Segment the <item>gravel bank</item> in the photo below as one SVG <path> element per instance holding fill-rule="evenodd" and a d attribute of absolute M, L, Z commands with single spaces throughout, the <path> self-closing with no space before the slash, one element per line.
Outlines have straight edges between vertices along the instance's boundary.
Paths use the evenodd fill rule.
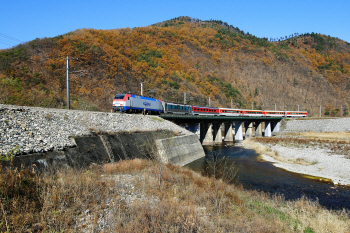
<path fill-rule="evenodd" d="M 277 145 L 272 146 L 267 144 L 267 147 L 273 151 L 277 151 L 279 155 L 283 157 L 287 160 L 293 161 L 297 161 L 298 159 L 310 162 L 310 165 L 305 165 L 290 163 L 283 162 L 279 161 L 272 157 L 265 154 L 261 156 L 264 160 L 272 162 L 275 166 L 292 172 L 329 179 L 335 184 L 350 185 L 350 159 L 346 159 L 344 155 L 335 154 L 331 154 L 329 150 L 317 148 L 304 148 L 304 149 L 292 147 L 291 148 Z"/>
<path fill-rule="evenodd" d="M 55 150 L 62 150 L 66 147 L 76 147 L 75 141 L 70 139 L 73 137 L 88 136 L 100 132 L 107 133 L 152 131 L 167 130 L 181 134 L 188 135 L 192 133 L 179 126 L 156 116 L 149 116 L 114 113 L 94 112 L 74 110 L 54 109 L 20 106 L 4 105 L 0 104 L 0 155 L 14 155 L 27 154 L 37 152 L 45 152 Z"/>
<path fill-rule="evenodd" d="M 264 160 L 272 162 L 275 166 L 292 172 L 329 179 L 335 184 L 350 185 L 350 159 L 345 158 L 345 155 L 333 153 L 329 150 L 316 147 L 305 148 L 287 147 L 279 145 L 264 145 L 273 151 L 277 151 L 279 155 L 283 157 L 285 161 L 290 161 L 292 162 L 282 162 L 272 157 L 265 154 L 261 156 Z M 314 132 L 318 133 L 331 132 L 350 132 L 350 118 L 337 118 L 339 119 L 297 120 L 290 120 L 286 122 L 286 129 L 282 132 Z M 299 160 L 309 161 L 310 165 L 305 165 L 297 164 L 293 162 Z"/>

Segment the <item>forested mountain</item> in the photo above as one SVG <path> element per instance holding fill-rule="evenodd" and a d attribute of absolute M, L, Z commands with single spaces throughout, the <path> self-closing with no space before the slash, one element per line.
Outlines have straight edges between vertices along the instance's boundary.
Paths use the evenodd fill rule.
<path fill-rule="evenodd" d="M 71 81 L 71 108 L 110 111 L 113 97 L 117 93 L 132 93 L 140 95 L 140 83 L 144 82 L 145 96 L 152 96 L 166 101 L 183 102 L 183 93 L 187 92 L 187 104 L 207 105 L 209 95 L 213 106 L 231 107 L 231 101 L 236 108 L 274 109 L 276 104 L 277 109 L 297 110 L 299 104 L 300 110 L 307 110 L 313 115 L 318 116 L 322 104 L 322 115 L 339 115 L 341 106 L 347 115 L 350 102 L 350 44 L 342 40 L 317 33 L 294 34 L 276 39 L 258 38 L 226 23 L 215 20 L 203 21 L 187 17 L 181 17 L 145 27 L 117 29 L 111 30 L 81 29 L 53 38 L 37 39 L 10 49 L 0 50 L 0 103 L 11 104 L 62 108 L 66 107 L 66 56 L 79 59 L 70 61 Z"/>

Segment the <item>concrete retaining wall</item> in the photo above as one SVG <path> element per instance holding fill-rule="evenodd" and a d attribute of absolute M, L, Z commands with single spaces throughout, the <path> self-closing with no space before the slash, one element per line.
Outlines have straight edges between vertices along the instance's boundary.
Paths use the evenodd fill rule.
<path fill-rule="evenodd" d="M 180 165 L 182 166 L 194 161 L 205 156 L 203 148 L 198 139 L 198 135 L 187 135 L 181 136 L 171 138 L 161 139 L 156 140 L 156 144 L 158 152 L 159 158 L 162 162 L 166 164 L 170 163 Z"/>
<path fill-rule="evenodd" d="M 15 156 L 12 160 L 12 164 L 17 167 L 35 167 L 41 170 L 57 166 L 68 166 L 78 168 L 86 167 L 94 163 L 99 164 L 111 162 L 116 162 L 120 160 L 137 158 L 152 159 L 159 159 L 165 163 L 170 163 L 183 166 L 197 159 L 205 156 L 204 151 L 196 135 L 186 135 L 175 137 L 171 131 L 159 131 L 157 132 L 125 133 L 106 135 L 98 135 L 86 137 L 78 137 L 73 139 L 77 146 L 72 148 L 67 148 L 62 151 L 55 151 L 43 153 L 34 153 L 29 155 Z M 6 162 L 8 166 L 11 162 Z"/>
<path fill-rule="evenodd" d="M 321 118 L 317 119 L 308 118 L 304 119 L 289 119 L 289 120 L 285 122 L 285 126 L 281 128 L 281 132 L 349 132 L 350 130 L 350 118 L 340 118 L 328 119 L 324 118 L 324 119 Z"/>

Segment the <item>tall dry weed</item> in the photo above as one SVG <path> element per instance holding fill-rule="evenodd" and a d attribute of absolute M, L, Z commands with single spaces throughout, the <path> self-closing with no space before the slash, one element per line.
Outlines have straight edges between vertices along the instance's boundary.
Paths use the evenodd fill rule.
<path fill-rule="evenodd" d="M 0 180 L 0 204 L 1 208 L 0 213 L 1 218 L 0 223 L 0 232 L 4 232 L 21 231 L 34 224 L 37 223 L 40 218 L 40 214 L 43 204 L 41 197 L 40 199 L 41 194 L 39 186 L 40 185 L 40 181 L 37 175 L 33 171 L 26 169 L 19 171 L 16 169 L 3 168 L 0 166 L 1 171 Z"/>
<path fill-rule="evenodd" d="M 161 185 L 158 185 L 158 164 L 144 160 L 128 160 L 109 165 L 97 166 L 77 171 L 72 169 L 53 171 L 39 176 L 30 171 L 21 172 L 13 170 L 0 174 L 2 199 L 6 216 L 2 215 L 0 231 L 21 232 L 25 231 L 32 232 L 162 232 L 302 232 L 309 229 L 315 232 L 345 232 L 350 227 L 349 212 L 334 212 L 326 210 L 316 203 L 305 199 L 287 202 L 281 197 L 277 196 L 271 197 L 267 194 L 254 191 L 246 191 L 242 187 L 229 184 L 222 179 L 214 179 L 214 177 L 206 177 L 182 167 L 171 165 L 164 166 Z M 17 194 L 12 196 L 6 189 L 11 184 L 22 184 L 22 186 L 11 186 L 13 190 L 18 189 Z M 22 181 L 28 179 L 33 186 L 23 186 Z M 8 223 L 6 228 L 5 217 Z M 13 204 L 17 202 L 22 204 Z"/>
<path fill-rule="evenodd" d="M 103 167 L 104 172 L 109 173 L 115 173 L 122 172 L 120 173 L 131 172 L 135 172 L 139 171 L 143 169 L 147 166 L 149 165 L 149 161 L 140 159 L 134 159 L 132 160 L 122 160 L 117 163 L 114 163 L 104 164 Z"/>

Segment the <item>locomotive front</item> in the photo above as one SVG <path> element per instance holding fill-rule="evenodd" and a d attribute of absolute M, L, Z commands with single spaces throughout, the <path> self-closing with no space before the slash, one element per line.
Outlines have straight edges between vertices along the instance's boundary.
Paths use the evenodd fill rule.
<path fill-rule="evenodd" d="M 127 95 L 125 94 L 116 94 L 113 100 L 113 112 L 118 112 L 118 111 L 122 112 L 126 110 L 124 109 L 126 105 Z"/>

